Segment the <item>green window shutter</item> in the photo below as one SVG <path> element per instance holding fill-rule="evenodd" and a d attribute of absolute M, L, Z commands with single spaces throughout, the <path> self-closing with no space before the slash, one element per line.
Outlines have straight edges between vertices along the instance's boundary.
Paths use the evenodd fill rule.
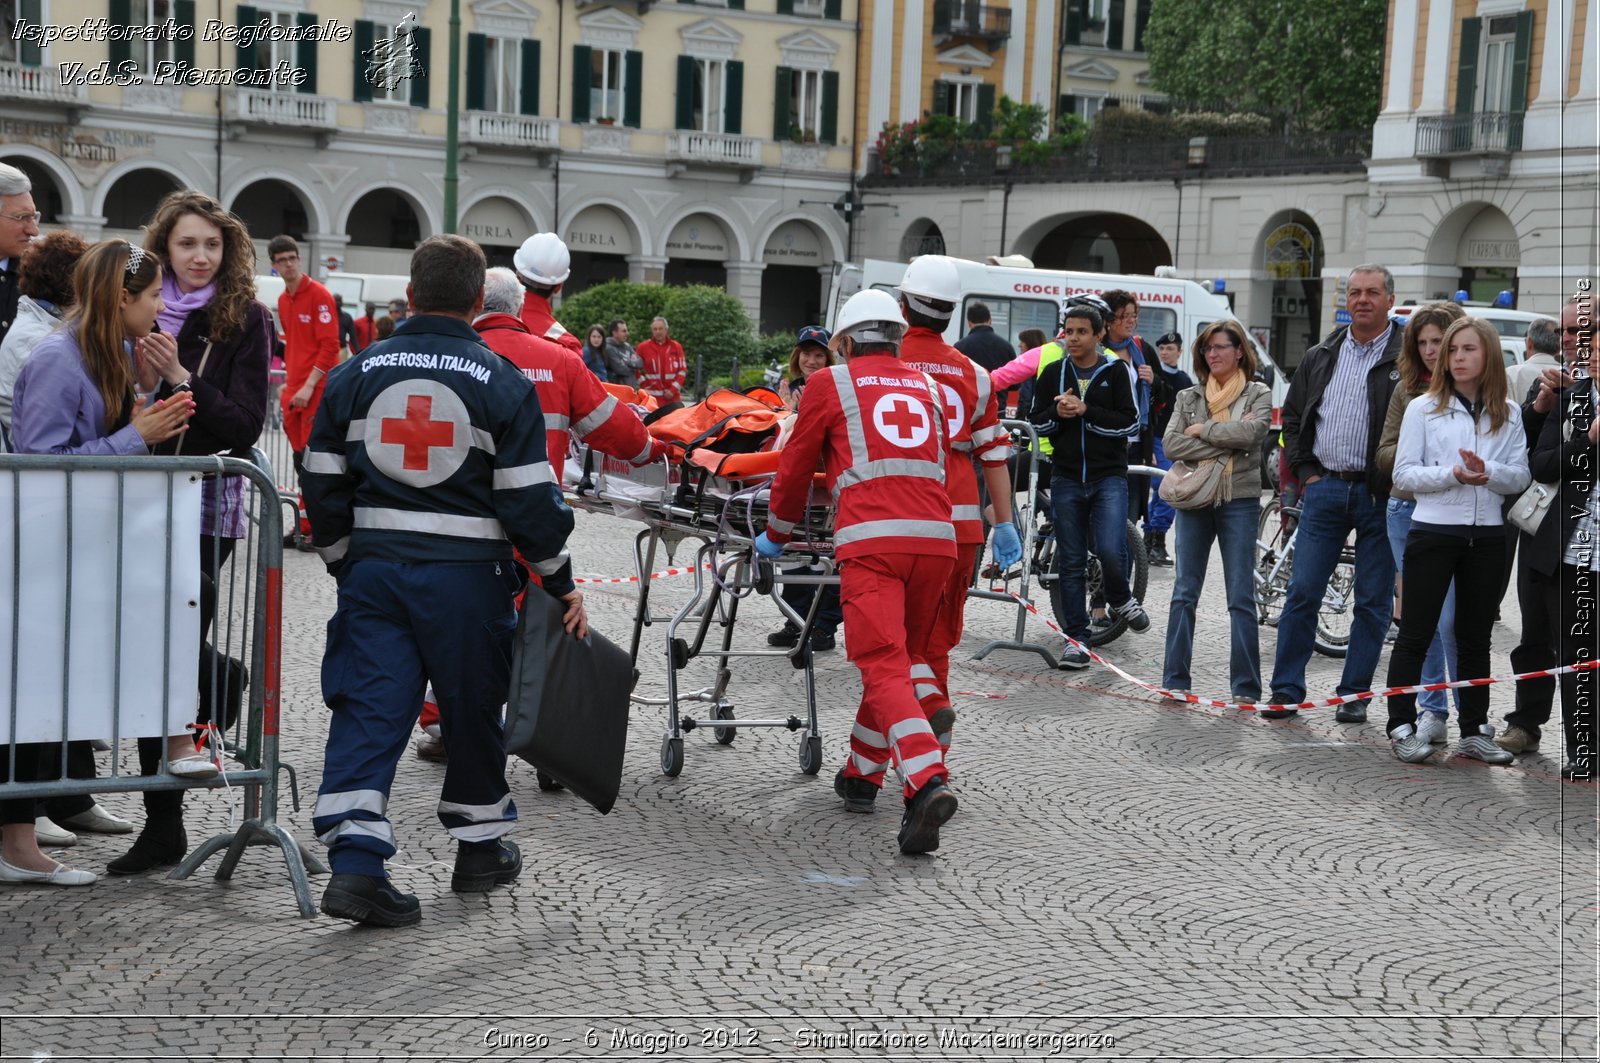
<path fill-rule="evenodd" d="M 1461 32 L 1455 114 L 1472 114 L 1474 108 L 1482 19 L 1470 18 L 1461 21 Z"/>
<path fill-rule="evenodd" d="M 1067 45 L 1078 45 L 1081 41 L 1081 36 L 1083 19 L 1083 11 L 1080 0 L 1067 0 L 1067 10 L 1065 28 L 1065 40 Z"/>
<path fill-rule="evenodd" d="M 974 125 L 981 131 L 986 132 L 992 127 L 996 101 L 996 86 L 988 84 L 978 86 L 975 118 Z"/>
<path fill-rule="evenodd" d="M 773 137 L 775 141 L 787 140 L 790 134 L 789 119 L 789 106 L 793 91 L 793 70 L 781 67 L 776 68 Z"/>
<path fill-rule="evenodd" d="M 429 73 L 432 68 L 431 51 L 431 29 L 417 26 L 412 32 L 414 43 L 414 56 L 418 70 L 414 70 L 410 79 L 410 102 L 412 106 L 425 109 L 429 107 L 430 78 Z"/>
<path fill-rule="evenodd" d="M 537 115 L 539 110 L 540 66 L 540 42 L 535 39 L 525 39 L 520 42 L 521 59 L 520 63 L 519 112 L 526 115 Z"/>
<path fill-rule="evenodd" d="M 949 98 L 950 84 L 943 81 L 935 81 L 932 108 L 932 114 L 947 114 L 950 106 Z"/>
<path fill-rule="evenodd" d="M 1530 57 L 1533 33 L 1534 11 L 1523 11 L 1516 16 L 1516 32 L 1510 77 L 1511 81 L 1509 107 L 1510 113 L 1524 113 L 1527 107 Z"/>
<path fill-rule="evenodd" d="M 486 107 L 486 80 L 490 75 L 487 69 L 487 36 L 477 33 L 469 33 L 467 37 L 466 60 L 467 86 L 465 106 L 467 110 L 480 111 Z"/>
<path fill-rule="evenodd" d="M 185 39 L 180 39 L 175 42 L 174 49 L 175 58 L 179 63 L 194 66 L 196 59 L 195 39 L 198 34 L 196 23 L 196 7 L 195 0 L 176 0 L 174 7 L 174 18 L 176 25 L 197 30 L 196 34 Z M 24 13 L 28 11 L 29 4 L 24 0 L 23 9 Z M 25 54 L 22 61 L 27 61 Z M 35 0 L 34 7 L 38 6 Z"/>
<path fill-rule="evenodd" d="M 373 21 L 359 20 L 354 23 L 354 66 L 352 100 L 359 102 L 371 101 L 373 87 L 367 76 L 369 59 L 368 54 L 375 44 L 375 27 Z"/>
<path fill-rule="evenodd" d="M 637 129 L 641 126 L 642 76 L 642 51 L 630 50 L 625 53 L 625 91 L 623 124 Z"/>
<path fill-rule="evenodd" d="M 686 56 L 679 56 L 677 60 L 677 74 L 675 128 L 682 130 L 696 129 L 693 101 L 694 97 L 694 85 L 697 63 L 693 58 Z M 629 91 L 632 87 L 630 78 Z"/>
<path fill-rule="evenodd" d="M 1108 6 L 1106 48 L 1113 50 L 1123 50 L 1123 35 L 1125 12 L 1125 0 L 1110 0 Z"/>
<path fill-rule="evenodd" d="M 573 63 L 572 80 L 573 100 L 572 121 L 576 123 L 588 122 L 591 118 L 590 109 L 592 82 L 592 51 L 589 46 L 575 45 L 573 49 Z"/>
<path fill-rule="evenodd" d="M 112 25 L 131 25 L 131 0 L 110 0 L 109 17 Z M 114 70 L 120 63 L 131 60 L 132 56 L 131 42 L 126 40 L 111 40 L 109 47 L 109 59 Z"/>
<path fill-rule="evenodd" d="M 1063 94 L 1058 98 L 1057 117 L 1057 123 L 1064 116 L 1076 114 L 1076 96 L 1071 94 Z"/>
<path fill-rule="evenodd" d="M 934 0 L 932 31 L 935 36 L 943 37 L 948 35 L 950 31 L 951 15 L 951 6 L 952 0 Z"/>
<path fill-rule="evenodd" d="M 779 15 L 792 15 L 794 0 L 777 0 L 776 10 Z"/>
<path fill-rule="evenodd" d="M 727 5 L 729 9 L 742 10 L 745 8 L 745 4 L 744 0 L 727 0 Z"/>
<path fill-rule="evenodd" d="M 738 135 L 742 133 L 743 62 L 730 60 L 726 62 L 724 113 L 724 133 Z"/>
<path fill-rule="evenodd" d="M 254 69 L 256 64 L 256 49 L 257 45 L 253 43 L 248 47 L 241 43 L 236 46 L 236 63 L 239 68 Z M 237 9 L 236 25 L 241 27 L 255 25 L 259 20 L 258 10 L 253 6 L 240 4 Z M 127 0 L 122 0 L 120 5 L 123 12 L 128 12 L 130 6 Z M 113 61 L 115 63 L 117 44 L 113 43 Z M 119 7 L 117 0 L 113 0 L 113 12 Z M 127 22 L 126 15 L 122 21 Z"/>
<path fill-rule="evenodd" d="M 837 71 L 825 71 L 822 80 L 822 103 L 821 124 L 818 139 L 821 143 L 832 145 L 837 143 L 840 77 Z"/>
<path fill-rule="evenodd" d="M 833 20 L 840 20 L 842 17 L 842 0 L 825 0 L 824 11 L 824 17 Z"/>
<path fill-rule="evenodd" d="M 298 91 L 305 94 L 317 94 L 317 58 L 318 42 L 314 39 L 303 39 L 296 43 L 296 62 L 306 74 L 304 81 L 297 87 Z M 309 30 L 316 26 L 318 20 L 315 14 L 301 12 L 296 15 L 296 25 L 303 30 Z"/>
<path fill-rule="evenodd" d="M 1140 52 L 1145 51 L 1144 40 L 1151 14 L 1152 0 L 1136 0 L 1135 9 L 1135 35 L 1134 50 Z"/>
<path fill-rule="evenodd" d="M 19 48 L 19 61 L 28 66 L 37 67 L 42 64 L 42 48 L 37 42 L 25 41 Z M 22 0 L 19 12 L 20 16 L 28 20 L 35 25 L 43 25 L 42 0 Z"/>

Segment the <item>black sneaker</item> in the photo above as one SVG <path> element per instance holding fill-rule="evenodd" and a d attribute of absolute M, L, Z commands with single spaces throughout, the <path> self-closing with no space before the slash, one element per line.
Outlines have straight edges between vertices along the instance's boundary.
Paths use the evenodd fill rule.
<path fill-rule="evenodd" d="M 813 652 L 821 652 L 833 650 L 836 645 L 836 635 L 832 632 L 823 632 L 813 631 L 810 641 Z"/>
<path fill-rule="evenodd" d="M 945 706 L 935 711 L 929 718 L 929 724 L 936 737 L 944 735 L 951 731 L 957 719 L 957 714 L 951 707 Z"/>
<path fill-rule="evenodd" d="M 906 855 L 929 854 L 939 848 L 939 828 L 954 815 L 958 806 L 957 798 L 942 779 L 936 779 L 919 790 L 906 805 L 898 836 L 900 851 Z"/>
<path fill-rule="evenodd" d="M 1148 630 L 1150 626 L 1149 617 L 1136 598 L 1131 597 L 1125 602 L 1116 608 L 1116 613 L 1126 621 L 1129 628 L 1136 633 Z"/>
<path fill-rule="evenodd" d="M 1068 644 L 1064 648 L 1057 662 L 1057 669 L 1067 671 L 1074 671 L 1087 669 L 1092 662 L 1087 650 L 1079 646 Z"/>
<path fill-rule="evenodd" d="M 415 925 L 421 921 L 420 904 L 416 896 L 398 892 L 388 878 L 356 874 L 342 873 L 332 875 L 322 897 L 320 908 L 325 915 L 374 926 L 397 927 Z"/>
<path fill-rule="evenodd" d="M 768 645 L 774 647 L 790 648 L 798 643 L 800 632 L 799 628 L 786 621 L 783 628 L 768 635 L 767 640 Z"/>
<path fill-rule="evenodd" d="M 1299 710 L 1295 708 L 1260 708 L 1257 713 L 1261 718 L 1272 720 L 1288 718 L 1297 715 Z M 1274 693 L 1269 698 L 1269 703 L 1283 704 L 1288 700 Z"/>
<path fill-rule="evenodd" d="M 1594 778 L 1592 760 L 1588 757 L 1568 759 L 1561 769 L 1560 774 L 1563 779 L 1578 781 L 1592 781 Z"/>
<path fill-rule="evenodd" d="M 861 813 L 872 813 L 879 788 L 864 778 L 846 776 L 843 767 L 836 774 L 834 782 L 835 793 L 844 800 L 847 811 Z"/>
<path fill-rule="evenodd" d="M 457 893 L 487 892 L 498 886 L 514 882 L 523 868 L 519 848 L 513 843 L 502 839 L 488 845 L 459 842 L 451 889 Z"/>

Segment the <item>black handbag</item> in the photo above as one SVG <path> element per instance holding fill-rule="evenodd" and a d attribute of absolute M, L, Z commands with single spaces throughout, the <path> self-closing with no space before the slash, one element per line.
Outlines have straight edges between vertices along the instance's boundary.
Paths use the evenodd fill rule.
<path fill-rule="evenodd" d="M 208 642 L 202 645 L 200 657 L 199 698 L 196 722 L 203 725 L 212 723 L 225 732 L 233 727 L 241 714 L 245 690 L 249 684 L 249 670 L 239 658 L 219 653 Z"/>
<path fill-rule="evenodd" d="M 629 697 L 636 678 L 629 653 L 593 630 L 582 640 L 567 635 L 562 626 L 565 604 L 542 590 L 530 587 L 520 612 L 515 639 L 505 726 L 505 749 L 563 785 L 604 814 L 611 810 L 619 793 L 629 717 Z"/>

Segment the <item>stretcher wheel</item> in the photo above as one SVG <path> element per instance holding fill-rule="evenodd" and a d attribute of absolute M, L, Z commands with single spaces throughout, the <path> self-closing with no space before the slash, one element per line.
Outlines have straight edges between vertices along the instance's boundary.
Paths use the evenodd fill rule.
<path fill-rule="evenodd" d="M 686 667 L 689 660 L 689 648 L 685 639 L 675 637 L 671 642 L 670 651 L 673 664 L 676 669 L 682 669 Z"/>
<path fill-rule="evenodd" d="M 772 563 L 762 560 L 756 564 L 753 576 L 753 587 L 757 594 L 764 596 L 769 595 L 772 591 L 775 579 Z"/>
<path fill-rule="evenodd" d="M 536 769 L 536 778 L 538 787 L 541 791 L 550 792 L 554 792 L 563 790 L 564 786 L 544 771 Z"/>
<path fill-rule="evenodd" d="M 731 745 L 734 741 L 738 729 L 731 727 L 715 727 L 713 731 L 714 737 L 717 743 L 723 745 Z M 718 704 L 713 711 L 715 719 L 730 720 L 735 718 L 733 707 L 727 704 Z"/>
<path fill-rule="evenodd" d="M 684 765 L 683 739 L 669 736 L 663 739 L 660 754 L 660 765 L 662 773 L 669 777 L 676 777 L 680 775 Z"/>
<path fill-rule="evenodd" d="M 822 750 L 822 744 L 820 736 L 810 735 L 802 742 L 799 752 L 799 763 L 801 771 L 807 775 L 817 775 L 823 764 Z"/>

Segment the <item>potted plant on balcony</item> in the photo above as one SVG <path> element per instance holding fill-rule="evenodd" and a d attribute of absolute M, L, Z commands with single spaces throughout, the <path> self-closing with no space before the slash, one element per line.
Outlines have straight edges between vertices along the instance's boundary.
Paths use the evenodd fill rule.
<path fill-rule="evenodd" d="M 607 115 L 603 115 L 596 118 L 595 122 L 600 125 L 607 126 L 611 126 L 615 125 L 616 120 L 614 116 Z"/>

